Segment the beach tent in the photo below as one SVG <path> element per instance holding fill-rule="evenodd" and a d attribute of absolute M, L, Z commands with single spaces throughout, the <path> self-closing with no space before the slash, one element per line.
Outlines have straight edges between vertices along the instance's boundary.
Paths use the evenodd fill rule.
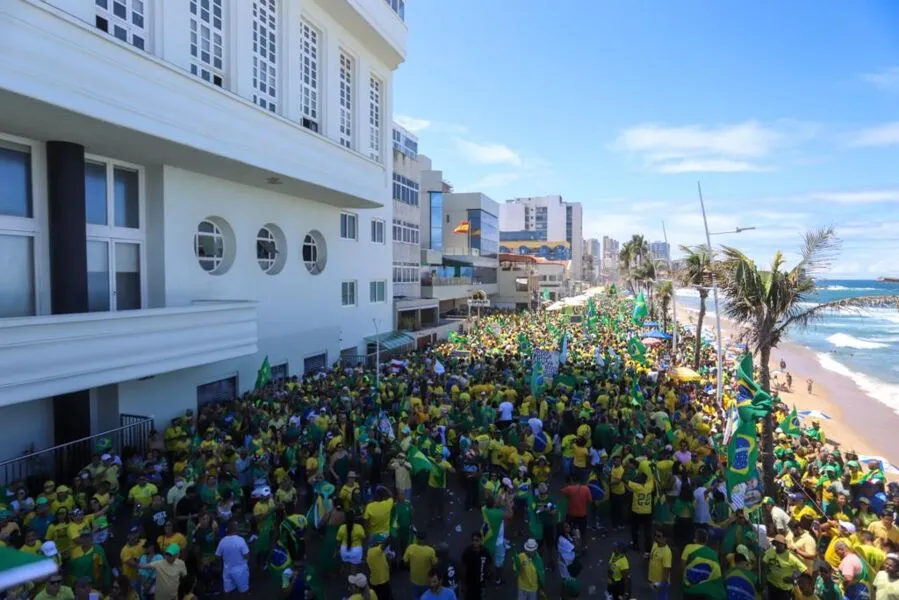
<path fill-rule="evenodd" d="M 40 554 L 31 554 L 5 547 L 0 547 L 0 591 L 7 590 L 32 581 L 46 578 L 57 572 L 58 566 L 54 560 L 46 558 Z"/>
<path fill-rule="evenodd" d="M 643 335 L 644 338 L 656 339 L 661 340 L 667 340 L 673 338 L 669 333 L 655 330 L 657 331 L 652 331 Z"/>
<path fill-rule="evenodd" d="M 821 411 L 815 410 L 804 410 L 798 412 L 798 416 L 803 419 L 829 420 L 832 418 L 825 413 Z"/>
<path fill-rule="evenodd" d="M 687 382 L 698 381 L 701 377 L 699 373 L 692 369 L 687 367 L 677 367 L 669 373 L 669 376 L 683 382 Z"/>
<path fill-rule="evenodd" d="M 659 322 L 655 321 L 647 321 L 643 323 L 643 327 L 648 328 L 658 327 L 659 326 Z"/>

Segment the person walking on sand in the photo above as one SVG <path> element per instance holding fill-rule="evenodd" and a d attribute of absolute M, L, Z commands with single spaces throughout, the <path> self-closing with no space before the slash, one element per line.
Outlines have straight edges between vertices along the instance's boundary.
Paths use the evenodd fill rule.
<path fill-rule="evenodd" d="M 809 394 L 813 393 L 813 382 L 812 378 L 808 378 L 806 384 L 807 382 L 807 390 Z"/>

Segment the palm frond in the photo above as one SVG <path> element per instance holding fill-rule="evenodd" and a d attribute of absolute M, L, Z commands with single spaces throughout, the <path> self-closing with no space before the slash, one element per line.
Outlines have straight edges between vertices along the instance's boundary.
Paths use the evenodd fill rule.
<path fill-rule="evenodd" d="M 785 316 L 772 331 L 780 336 L 790 327 L 805 328 L 828 313 L 842 311 L 859 311 L 866 308 L 887 308 L 893 306 L 899 311 L 899 295 L 877 295 L 846 298 L 802 308 Z"/>
<path fill-rule="evenodd" d="M 802 259 L 795 269 L 803 271 L 811 278 L 829 268 L 838 255 L 842 243 L 837 237 L 833 227 L 826 227 L 804 233 L 801 251 Z"/>

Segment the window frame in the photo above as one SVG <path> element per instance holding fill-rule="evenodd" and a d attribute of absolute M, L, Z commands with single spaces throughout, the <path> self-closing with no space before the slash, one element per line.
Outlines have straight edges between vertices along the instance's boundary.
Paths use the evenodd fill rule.
<path fill-rule="evenodd" d="M 300 124 L 305 128 L 320 135 L 323 131 L 322 104 L 322 29 L 317 26 L 304 14 L 300 19 L 300 71 L 299 75 L 300 93 Z M 309 42 L 309 48 L 307 53 L 307 38 Z M 308 83 L 304 81 L 308 77 Z"/>
<path fill-rule="evenodd" d="M 383 304 L 387 302 L 387 281 L 384 279 L 379 279 L 375 280 L 370 280 L 369 285 L 370 298 L 369 301 L 370 304 Z M 378 299 L 378 286 L 380 286 L 380 293 L 381 299 Z"/>
<path fill-rule="evenodd" d="M 339 235 L 340 239 L 354 241 L 358 241 L 359 237 L 359 218 L 358 214 L 346 211 L 340 211 Z M 351 237 L 347 235 L 349 229 L 348 224 L 351 217 L 353 220 L 353 236 Z M 348 225 L 345 227 L 345 222 Z"/>
<path fill-rule="evenodd" d="M 384 103 L 385 80 L 373 71 L 369 73 L 368 98 L 368 157 L 376 162 L 381 163 L 383 159 L 383 155 Z"/>
<path fill-rule="evenodd" d="M 138 310 L 148 306 L 146 250 L 146 182 L 144 166 L 99 155 L 85 153 L 85 163 L 105 165 L 106 193 L 106 225 L 85 223 L 87 243 L 96 242 L 104 242 L 107 246 L 107 270 L 109 278 L 109 312 L 115 312 L 117 295 L 115 250 L 118 243 L 137 245 L 140 292 L 140 306 Z M 115 225 L 116 216 L 115 205 L 115 174 L 117 169 L 131 171 L 137 174 L 138 214 L 138 228 L 133 228 Z"/>
<path fill-rule="evenodd" d="M 281 104 L 280 97 L 281 87 L 279 79 L 279 64 L 281 57 L 281 12 L 282 0 L 252 0 L 252 48 L 253 64 L 252 68 L 253 102 L 258 106 L 273 113 L 277 113 Z M 266 31 L 265 43 L 259 29 L 264 27 Z"/>
<path fill-rule="evenodd" d="M 341 280 L 341 308 L 347 308 L 356 307 L 358 304 L 358 291 L 357 280 Z M 348 303 L 345 300 L 345 289 L 350 289 L 352 290 L 352 301 Z M 351 286 L 350 288 L 345 288 L 345 286 Z"/>
<path fill-rule="evenodd" d="M 0 235 L 31 238 L 32 268 L 32 314 L 27 316 L 35 316 L 50 313 L 49 294 L 43 293 L 49 289 L 44 277 L 49 275 L 43 267 L 48 254 L 45 245 L 47 226 L 45 156 L 43 144 L 26 138 L 0 133 L 0 145 L 14 151 L 27 152 L 29 160 L 30 181 L 28 202 L 31 216 L 27 217 L 8 215 L 0 215 Z"/>
<path fill-rule="evenodd" d="M 94 13 L 94 24 L 95 28 L 107 34 L 111 37 L 132 47 L 145 52 L 152 53 L 153 32 L 151 31 L 153 6 L 153 0 L 139 0 L 143 6 L 142 13 L 133 9 L 135 0 L 100 0 L 106 2 L 106 7 L 99 5 L 97 1 L 92 2 Z M 126 6 L 126 17 L 117 16 L 111 6 L 114 2 Z M 135 14 L 140 15 L 144 25 L 138 25 L 132 21 Z M 125 33 L 125 39 L 116 35 L 115 26 Z M 141 45 L 134 43 L 135 33 L 141 41 Z M 106 30 L 101 27 L 100 18 L 106 22 Z"/>
<path fill-rule="evenodd" d="M 223 89 L 228 89 L 228 63 L 227 59 L 230 49 L 228 37 L 230 22 L 228 11 L 229 3 L 225 0 L 210 0 L 210 10 L 214 10 L 214 6 L 217 2 L 221 10 L 220 27 L 216 29 L 214 25 L 215 15 L 211 11 L 207 22 L 201 19 L 201 11 L 205 10 L 200 7 L 200 0 L 188 0 L 189 34 L 188 53 L 190 57 L 190 63 L 189 72 L 196 77 L 210 84 Z M 203 61 L 202 56 L 203 50 L 202 45 L 203 39 L 201 35 L 203 26 L 209 28 L 209 61 Z M 215 39 L 217 33 L 221 39 L 218 46 L 221 56 L 217 57 L 215 53 L 216 48 Z M 221 65 L 216 68 L 215 61 L 216 57 L 221 59 Z M 195 47 L 198 54 L 194 54 Z"/>
<path fill-rule="evenodd" d="M 327 254 L 326 247 L 323 236 L 316 230 L 310 230 L 305 233 L 300 248 L 300 258 L 308 274 L 315 276 L 319 275 L 325 270 L 327 263 Z M 304 253 L 307 246 L 313 248 L 315 252 L 314 260 L 306 261 Z M 316 235 L 322 238 L 322 244 L 316 239 Z"/>
<path fill-rule="evenodd" d="M 356 82 L 356 66 L 357 62 L 354 56 L 342 47 L 338 53 L 338 143 L 348 149 L 354 149 L 355 145 L 355 93 L 354 86 Z"/>
<path fill-rule="evenodd" d="M 256 260 L 258 265 L 264 274 L 271 275 L 276 274 L 276 268 L 278 264 L 278 254 L 282 251 L 279 247 L 277 236 L 271 228 L 266 225 L 262 225 L 258 230 L 255 238 L 256 244 Z M 274 252 L 272 257 L 260 258 L 259 255 L 260 242 L 269 243 L 272 245 Z M 268 233 L 268 238 L 261 235 L 264 232 Z M 263 261 L 267 262 L 267 266 L 263 266 Z"/>
<path fill-rule="evenodd" d="M 370 242 L 373 244 L 382 245 L 386 245 L 386 222 L 384 219 L 376 218 L 372 218 L 370 229 L 371 238 Z M 378 228 L 380 231 L 380 239 L 378 239 Z"/>
<path fill-rule="evenodd" d="M 226 261 L 227 247 L 226 249 L 227 236 L 220 226 L 214 221 L 207 217 L 200 220 L 195 227 L 194 236 L 194 252 L 197 263 L 204 272 L 211 275 L 218 275 L 224 272 L 224 265 Z M 209 223 L 213 228 L 213 232 L 203 232 L 203 236 L 210 236 L 214 239 L 219 238 L 222 240 L 222 254 L 220 258 L 206 256 L 202 257 L 199 254 L 199 238 L 201 234 L 199 227 L 204 223 Z M 214 261 L 213 268 L 208 270 L 202 267 L 202 263 L 210 258 Z"/>

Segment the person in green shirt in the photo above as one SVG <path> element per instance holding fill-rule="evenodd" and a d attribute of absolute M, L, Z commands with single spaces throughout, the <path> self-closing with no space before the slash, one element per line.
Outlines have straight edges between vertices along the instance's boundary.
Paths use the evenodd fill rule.
<path fill-rule="evenodd" d="M 441 524 L 445 524 L 446 487 L 447 481 L 447 473 L 456 473 L 455 469 L 442 455 L 443 446 L 438 446 L 435 453 L 429 473 L 428 480 L 428 489 L 430 509 L 429 520 L 430 524 L 436 522 Z"/>

